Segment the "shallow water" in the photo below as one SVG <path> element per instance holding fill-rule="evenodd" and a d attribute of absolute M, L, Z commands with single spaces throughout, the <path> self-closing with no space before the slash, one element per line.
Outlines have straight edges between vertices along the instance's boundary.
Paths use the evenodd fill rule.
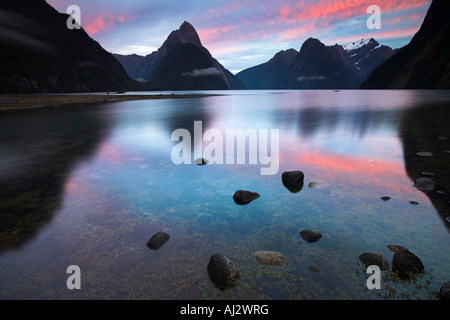
<path fill-rule="evenodd" d="M 0 118 L 0 249 L 0 298 L 5 299 L 436 299 L 441 284 L 449 279 L 450 151 L 450 91 L 408 91 L 251 91 L 207 92 L 219 94 L 201 98 L 133 101 L 1 113 Z M 203 130 L 216 129 L 225 135 L 226 129 L 261 130 L 279 129 L 279 169 L 275 175 L 261 175 L 262 163 L 190 165 L 172 163 L 171 152 L 178 142 L 170 140 L 173 130 L 185 128 L 194 136 L 194 121 L 202 121 Z M 391 244 L 402 245 L 421 258 L 426 270 L 416 279 L 406 281 L 394 278 L 390 269 L 382 272 L 381 289 L 367 290 L 368 275 L 358 255 L 367 252 L 382 254 L 390 265 L 393 254 L 386 246 Z M 206 268 L 211 254 L 221 252 L 232 261 L 241 274 L 234 287 L 219 291 L 210 280 Z M 283 267 L 261 266 L 252 254 L 260 249 L 281 252 L 287 261 Z M 304 187 L 297 193 L 289 192 L 281 182 L 281 173 L 299 169 L 305 173 Z M 256 192 L 262 196 L 245 206 L 235 205 L 232 196 L 239 188 Z M 77 264 L 81 271 L 81 290 L 68 290 L 66 268 Z M 146 247 L 147 240 L 158 231 L 168 232 L 172 238 L 156 252 Z M 298 232 L 307 228 L 320 231 L 324 236 L 314 244 L 303 241 Z M 437 187 L 432 192 L 423 192 L 413 186 L 418 177 L 430 177 Z M 432 152 L 432 157 L 419 156 L 416 152 Z"/>

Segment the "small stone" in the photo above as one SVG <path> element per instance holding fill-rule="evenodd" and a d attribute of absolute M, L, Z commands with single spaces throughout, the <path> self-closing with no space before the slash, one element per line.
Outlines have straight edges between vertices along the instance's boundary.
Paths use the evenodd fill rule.
<path fill-rule="evenodd" d="M 420 204 L 416 201 L 409 201 L 410 204 L 414 205 L 418 205 Z"/>
<path fill-rule="evenodd" d="M 305 229 L 300 232 L 301 237 L 306 241 L 309 242 L 315 242 L 319 240 L 322 236 L 323 235 L 319 232 L 315 230 L 309 229 Z"/>
<path fill-rule="evenodd" d="M 195 164 L 200 165 L 204 165 L 209 163 L 209 161 L 203 158 L 198 158 L 200 159 L 196 159 L 194 162 Z"/>
<path fill-rule="evenodd" d="M 234 193 L 233 198 L 234 202 L 239 205 L 245 205 L 260 197 L 260 194 L 256 192 L 252 192 L 247 190 L 239 190 Z"/>
<path fill-rule="evenodd" d="M 311 272 L 315 273 L 319 273 L 321 271 L 319 269 L 313 266 L 309 266 L 308 268 Z"/>
<path fill-rule="evenodd" d="M 392 261 L 392 269 L 397 272 L 400 277 L 404 278 L 408 278 L 424 271 L 424 266 L 420 259 L 416 255 L 409 251 L 400 250 L 395 252 Z"/>
<path fill-rule="evenodd" d="M 207 270 L 211 280 L 218 288 L 223 289 L 227 288 L 232 286 L 239 277 L 239 273 L 231 261 L 220 253 L 215 253 L 217 254 L 212 255 L 207 266 Z"/>
<path fill-rule="evenodd" d="M 260 264 L 268 266 L 284 266 L 285 262 L 285 257 L 281 253 L 273 251 L 260 250 L 260 251 L 255 252 L 254 255 L 256 259 Z"/>
<path fill-rule="evenodd" d="M 386 270 L 390 267 L 389 266 L 388 262 L 384 259 L 382 255 L 380 255 L 373 253 L 368 252 L 360 255 L 359 258 L 366 266 L 367 267 L 371 265 L 375 265 L 379 266 L 381 270 Z"/>
<path fill-rule="evenodd" d="M 441 300 L 446 300 L 446 301 L 450 300 L 450 281 L 446 281 L 441 287 L 439 292 L 439 296 Z"/>
<path fill-rule="evenodd" d="M 313 189 L 316 188 L 317 184 L 316 182 L 310 182 L 308 185 L 308 187 Z"/>
<path fill-rule="evenodd" d="M 433 156 L 433 153 L 429 152 L 417 152 L 416 155 L 424 157 L 428 157 Z"/>
<path fill-rule="evenodd" d="M 387 201 L 391 199 L 389 196 L 384 196 L 380 198 L 384 201 Z"/>
<path fill-rule="evenodd" d="M 415 180 L 414 187 L 422 191 L 432 191 L 435 189 L 435 185 L 434 181 L 428 178 L 419 178 Z"/>
<path fill-rule="evenodd" d="M 394 252 L 401 251 L 409 251 L 408 249 L 402 246 L 398 245 L 387 245 L 387 247 L 390 251 Z"/>
<path fill-rule="evenodd" d="M 163 246 L 169 239 L 170 237 L 171 236 L 164 232 L 157 232 L 148 240 L 147 245 L 150 249 L 156 250 Z"/>

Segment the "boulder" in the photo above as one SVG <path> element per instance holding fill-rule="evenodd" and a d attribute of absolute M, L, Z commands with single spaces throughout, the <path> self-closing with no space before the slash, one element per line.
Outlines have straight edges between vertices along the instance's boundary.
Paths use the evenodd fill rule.
<path fill-rule="evenodd" d="M 450 281 L 446 281 L 441 287 L 439 292 L 439 296 L 441 300 L 446 300 L 446 301 L 450 300 Z"/>
<path fill-rule="evenodd" d="M 287 171 L 282 173 L 282 182 L 283 184 L 290 192 L 295 193 L 299 192 L 303 187 L 304 183 L 304 173 L 301 171 Z"/>
<path fill-rule="evenodd" d="M 209 261 L 207 268 L 208 273 L 211 280 L 218 288 L 223 289 L 227 288 L 232 286 L 239 277 L 239 273 L 231 261 L 220 253 L 215 253 L 217 254 L 212 255 Z"/>
<path fill-rule="evenodd" d="M 247 190 L 239 190 L 234 193 L 233 198 L 234 202 L 239 205 L 245 205 L 260 197 L 260 194 L 256 192 L 252 192 Z"/>
<path fill-rule="evenodd" d="M 170 237 L 170 235 L 164 232 L 157 232 L 148 240 L 147 245 L 150 249 L 156 250 L 163 246 L 169 239 Z"/>
<path fill-rule="evenodd" d="M 424 271 L 424 267 L 420 259 L 416 255 L 409 251 L 401 250 L 397 250 L 394 254 L 392 261 L 392 267 L 393 271 L 397 272 L 401 278 L 408 278 Z"/>
<path fill-rule="evenodd" d="M 315 230 L 309 229 L 305 229 L 300 232 L 301 237 L 306 241 L 309 242 L 314 242 L 319 240 L 322 236 L 323 235 L 319 232 Z"/>
<path fill-rule="evenodd" d="M 371 265 L 375 265 L 379 266 L 381 270 L 387 270 L 389 269 L 389 265 L 387 261 L 382 257 L 384 256 L 377 254 L 368 252 L 360 255 L 359 258 L 366 266 L 367 267 Z"/>

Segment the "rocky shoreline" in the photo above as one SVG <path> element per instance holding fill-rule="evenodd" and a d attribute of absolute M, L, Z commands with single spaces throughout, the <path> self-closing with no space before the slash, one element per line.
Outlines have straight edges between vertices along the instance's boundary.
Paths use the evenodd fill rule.
<path fill-rule="evenodd" d="M 171 93 L 159 94 L 141 94 L 129 95 L 121 93 L 101 93 L 97 94 L 24 94 L 0 95 L 0 111 L 30 109 L 49 107 L 55 107 L 73 104 L 100 103 L 118 102 L 123 101 L 161 99 L 171 99 L 194 98 L 211 96 L 207 94 L 175 94 Z"/>

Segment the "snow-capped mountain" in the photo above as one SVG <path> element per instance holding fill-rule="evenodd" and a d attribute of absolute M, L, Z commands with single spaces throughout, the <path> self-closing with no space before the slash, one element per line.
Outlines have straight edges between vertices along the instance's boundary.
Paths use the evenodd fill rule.
<path fill-rule="evenodd" d="M 359 49 L 364 46 L 368 44 L 372 38 L 363 38 L 359 40 L 354 42 L 347 43 L 342 45 L 343 48 L 348 52 Z"/>
<path fill-rule="evenodd" d="M 364 38 L 358 41 L 343 45 L 344 50 L 348 53 L 349 57 L 353 64 L 356 70 L 355 71 L 359 76 L 361 83 L 382 63 L 396 53 L 396 51 L 389 47 L 382 45 L 372 38 Z"/>

